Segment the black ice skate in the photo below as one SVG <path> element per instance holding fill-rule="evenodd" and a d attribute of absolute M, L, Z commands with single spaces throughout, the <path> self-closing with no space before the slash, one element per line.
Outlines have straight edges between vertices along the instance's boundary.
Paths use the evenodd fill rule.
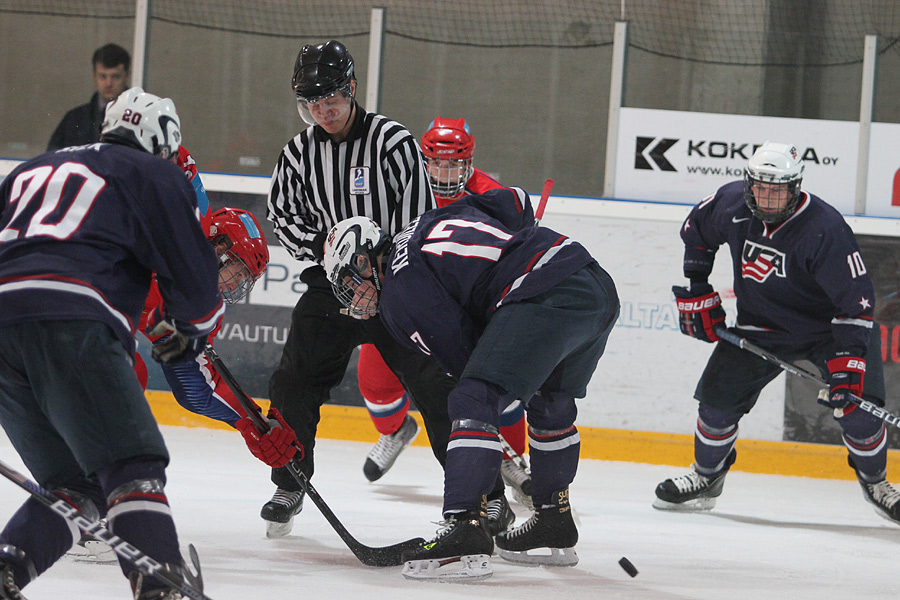
<path fill-rule="evenodd" d="M 532 485 L 530 473 L 519 466 L 511 459 L 503 458 L 501 465 L 501 475 L 504 482 L 512 491 L 514 499 L 530 510 L 534 509 L 531 497 L 532 491 Z"/>
<path fill-rule="evenodd" d="M 884 518 L 896 523 L 900 524 L 900 492 L 891 485 L 886 479 L 873 483 L 869 483 L 858 476 L 858 481 L 862 488 L 866 500 L 874 505 L 876 513 Z"/>
<path fill-rule="evenodd" d="M 725 476 L 736 458 L 736 452 L 732 451 L 726 461 L 725 470 L 715 477 L 708 477 L 698 472 L 694 463 L 691 471 L 686 475 L 666 480 L 658 485 L 655 492 L 657 497 L 652 504 L 655 509 L 686 512 L 693 512 L 710 510 L 715 506 L 716 498 L 720 496 L 723 490 Z"/>
<path fill-rule="evenodd" d="M 381 478 L 392 466 L 401 452 L 415 439 L 420 430 L 414 418 L 407 414 L 401 426 L 395 433 L 388 435 L 381 435 L 379 440 L 367 456 L 363 469 L 365 477 L 370 481 L 375 481 Z"/>
<path fill-rule="evenodd" d="M 305 493 L 301 491 L 296 492 L 283 490 L 278 488 L 271 500 L 262 507 L 260 515 L 266 522 L 266 534 L 268 538 L 278 538 L 289 534 L 292 528 L 294 516 L 302 510 Z"/>
<path fill-rule="evenodd" d="M 525 564 L 537 564 L 551 566 L 574 566 L 579 562 L 574 547 L 578 540 L 578 534 L 569 502 L 568 488 L 551 494 L 551 503 L 537 507 L 533 515 L 523 524 L 509 531 L 498 534 L 496 540 L 499 556 L 508 561 Z"/>
<path fill-rule="evenodd" d="M 499 533 L 507 530 L 511 527 L 515 520 L 515 514 L 512 510 L 502 490 L 496 499 L 488 499 L 486 510 L 488 521 L 488 528 L 491 536 L 495 536 Z"/>
<path fill-rule="evenodd" d="M 403 552 L 402 559 L 405 563 L 402 574 L 409 579 L 466 580 L 485 579 L 493 574 L 490 558 L 493 549 L 493 541 L 488 531 L 486 515 L 482 509 L 474 509 L 466 512 L 449 514 L 434 538 L 418 547 Z"/>
<path fill-rule="evenodd" d="M 5 600 L 27 600 L 21 593 L 14 579 L 13 566 L 5 563 L 0 563 L 0 599 Z"/>

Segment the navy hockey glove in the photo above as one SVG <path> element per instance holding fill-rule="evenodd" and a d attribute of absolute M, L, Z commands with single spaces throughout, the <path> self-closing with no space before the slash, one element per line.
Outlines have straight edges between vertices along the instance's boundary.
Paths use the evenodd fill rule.
<path fill-rule="evenodd" d="M 673 286 L 672 290 L 676 298 L 676 303 L 679 314 L 679 325 L 683 334 L 712 343 L 720 339 L 714 330 L 715 326 L 725 321 L 725 312 L 721 305 L 721 298 L 709 283 L 695 283 L 689 289 L 682 286 Z"/>
<path fill-rule="evenodd" d="M 864 359 L 856 356 L 851 356 L 849 352 L 838 352 L 833 359 L 829 360 L 827 364 L 830 373 L 829 382 L 829 393 L 827 398 L 818 398 L 818 402 L 831 408 L 844 410 L 842 416 L 849 412 L 846 407 L 856 408 L 854 404 L 850 401 L 849 396 L 851 394 L 857 397 L 862 397 L 866 364 Z"/>
<path fill-rule="evenodd" d="M 172 366 L 192 361 L 204 350 L 208 341 L 208 334 L 204 333 L 196 336 L 189 336 L 176 330 L 172 324 L 165 320 L 161 320 L 154 325 L 152 319 L 147 330 L 147 337 L 154 340 L 150 354 L 154 360 L 165 366 Z M 154 312 L 151 319 L 159 313 Z"/>

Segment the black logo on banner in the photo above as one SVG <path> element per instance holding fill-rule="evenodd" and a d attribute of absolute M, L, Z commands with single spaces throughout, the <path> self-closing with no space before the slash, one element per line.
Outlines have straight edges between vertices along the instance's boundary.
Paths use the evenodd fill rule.
<path fill-rule="evenodd" d="M 664 157 L 665 152 L 680 140 L 676 139 L 662 138 L 653 145 L 657 138 L 640 136 L 636 138 L 635 159 L 635 169 L 649 170 L 653 170 L 650 160 L 661 170 L 674 172 L 678 170 Z M 649 147 L 649 152 L 645 153 Z"/>

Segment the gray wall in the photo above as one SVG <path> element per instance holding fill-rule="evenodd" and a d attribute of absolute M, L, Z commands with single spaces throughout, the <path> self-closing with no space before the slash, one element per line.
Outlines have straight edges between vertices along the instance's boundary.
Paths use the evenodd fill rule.
<path fill-rule="evenodd" d="M 621 7 L 619 0 L 592 2 L 500 1 L 486 4 L 462 0 L 436 16 L 417 2 L 397 0 L 379 3 L 388 10 L 380 112 L 405 124 L 418 138 L 435 115 L 467 118 L 477 140 L 476 165 L 507 183 L 537 191 L 545 178 L 554 177 L 556 195 L 601 196 L 606 142 L 613 26 Z M 824 0 L 812 3 L 758 0 L 741 2 L 627 1 L 630 30 L 625 106 L 738 114 L 850 120 L 858 119 L 863 35 L 876 29 L 848 18 L 855 11 L 878 23 L 882 37 L 875 116 L 878 121 L 900 122 L 900 57 L 891 34 L 900 30 L 900 10 L 893 1 Z M 174 99 L 182 118 L 185 141 L 202 170 L 268 175 L 283 144 L 303 127 L 289 87 L 294 58 L 302 44 L 335 37 L 345 42 L 356 59 L 361 99 L 366 98 L 369 2 L 185 2 L 153 1 L 145 89 Z M 134 9 L 130 2 L 84 2 L 79 16 L 59 16 L 60 11 L 33 9 L 33 2 L 0 0 L 0 158 L 28 158 L 43 151 L 54 127 L 67 109 L 87 101 L 93 91 L 90 57 L 95 48 L 110 41 L 133 48 Z M 321 23 L 324 13 L 331 13 L 332 23 Z"/>

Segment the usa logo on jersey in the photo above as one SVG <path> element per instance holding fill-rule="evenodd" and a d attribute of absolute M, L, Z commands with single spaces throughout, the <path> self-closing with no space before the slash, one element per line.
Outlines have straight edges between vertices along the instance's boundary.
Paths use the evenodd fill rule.
<path fill-rule="evenodd" d="M 773 273 L 779 277 L 785 278 L 785 254 L 781 252 L 760 244 L 746 240 L 743 248 L 741 269 L 743 278 L 751 279 L 761 283 L 770 277 Z"/>

